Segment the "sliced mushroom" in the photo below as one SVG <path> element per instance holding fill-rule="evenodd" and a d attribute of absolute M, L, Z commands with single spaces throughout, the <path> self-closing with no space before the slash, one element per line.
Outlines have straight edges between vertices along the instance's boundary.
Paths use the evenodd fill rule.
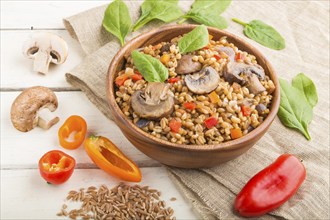
<path fill-rule="evenodd" d="M 255 95 L 263 92 L 266 91 L 265 87 L 261 84 L 257 76 L 253 74 L 251 74 L 247 76 L 247 87 L 251 93 L 255 94 Z"/>
<path fill-rule="evenodd" d="M 11 120 L 14 127 L 20 131 L 26 132 L 31 130 L 38 125 L 44 129 L 48 129 L 59 121 L 59 118 L 51 113 L 57 109 L 58 103 L 56 95 L 50 89 L 41 86 L 37 86 L 26 89 L 16 98 L 11 107 Z"/>
<path fill-rule="evenodd" d="M 168 84 L 157 82 L 149 82 L 145 91 L 139 90 L 133 93 L 131 100 L 131 104 L 132 108 L 137 115 L 142 118 L 153 119 L 158 119 L 166 116 L 172 113 L 174 105 L 174 100 L 173 93 L 169 90 L 170 86 Z"/>
<path fill-rule="evenodd" d="M 197 61 L 193 61 L 193 55 L 183 55 L 180 60 L 179 60 L 175 71 L 176 71 L 177 74 L 188 74 L 196 72 L 202 69 L 202 64 L 201 63 Z"/>
<path fill-rule="evenodd" d="M 47 75 L 50 62 L 56 64 L 60 64 L 64 63 L 67 57 L 68 51 L 68 47 L 66 42 L 60 37 L 54 34 L 48 33 L 36 33 L 38 34 L 31 35 L 29 39 L 24 43 L 23 48 L 23 54 L 27 57 L 34 60 L 34 71 L 42 73 Z"/>
<path fill-rule="evenodd" d="M 184 79 L 187 86 L 190 91 L 196 94 L 203 94 L 208 93 L 212 91 L 217 87 L 220 80 L 220 78 L 218 72 L 213 68 L 209 66 L 204 68 L 200 71 L 194 74 L 186 75 Z"/>
<path fill-rule="evenodd" d="M 249 75 L 254 74 L 258 76 L 259 78 L 263 80 L 265 78 L 265 74 L 263 68 L 260 66 L 255 64 L 251 65 L 250 65 L 243 63 L 233 62 L 229 62 L 226 66 L 225 70 L 224 71 L 224 79 L 230 83 L 236 82 L 242 85 L 246 82 L 245 81 L 240 75 L 242 74 Z"/>
<path fill-rule="evenodd" d="M 213 49 L 219 53 L 221 53 L 221 52 L 226 54 L 228 57 L 230 61 L 231 62 L 235 62 L 235 50 L 234 52 L 233 48 L 224 46 L 217 46 Z"/>

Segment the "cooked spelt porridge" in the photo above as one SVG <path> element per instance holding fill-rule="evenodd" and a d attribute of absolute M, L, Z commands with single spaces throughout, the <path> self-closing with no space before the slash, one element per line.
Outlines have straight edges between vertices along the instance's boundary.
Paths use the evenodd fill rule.
<path fill-rule="evenodd" d="M 209 44 L 204 48 L 185 54 L 180 53 L 178 47 L 179 36 L 168 42 L 163 42 L 156 45 L 150 45 L 140 49 L 140 51 L 160 60 L 168 68 L 169 76 L 165 83 L 157 82 L 148 82 L 141 76 L 133 62 L 132 58 L 128 57 L 124 69 L 118 73 L 116 80 L 116 102 L 126 116 L 130 120 L 144 131 L 158 138 L 177 144 L 217 144 L 244 136 L 262 123 L 268 115 L 273 93 L 275 87 L 273 82 L 257 62 L 255 56 L 242 51 L 224 37 L 216 41 L 210 36 Z"/>

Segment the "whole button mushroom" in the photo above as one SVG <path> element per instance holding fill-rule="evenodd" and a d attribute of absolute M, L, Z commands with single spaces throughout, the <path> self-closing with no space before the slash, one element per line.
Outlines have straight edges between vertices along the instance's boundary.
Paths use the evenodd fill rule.
<path fill-rule="evenodd" d="M 185 82 L 187 86 L 190 91 L 196 94 L 203 94 L 208 93 L 212 91 L 217 87 L 220 80 L 220 78 L 218 72 L 213 68 L 209 66 L 204 68 L 200 71 L 196 73 L 188 75 L 185 76 Z"/>
<path fill-rule="evenodd" d="M 24 43 L 23 48 L 23 54 L 27 57 L 34 60 L 34 68 L 33 66 L 34 71 L 46 74 L 48 73 L 49 66 L 50 62 L 56 64 L 60 64 L 64 63 L 67 57 L 68 53 L 68 46 L 66 42 L 60 37 L 54 34 L 50 33 L 36 33 L 38 34 L 31 35 L 29 39 Z"/>
<path fill-rule="evenodd" d="M 11 107 L 11 120 L 14 127 L 19 131 L 26 132 L 31 130 L 38 125 L 40 127 L 44 129 L 48 129 L 59 121 L 58 117 L 54 116 L 52 112 L 57 109 L 58 103 L 56 95 L 49 89 L 45 87 L 40 86 L 36 86 L 24 90 L 14 101 Z"/>

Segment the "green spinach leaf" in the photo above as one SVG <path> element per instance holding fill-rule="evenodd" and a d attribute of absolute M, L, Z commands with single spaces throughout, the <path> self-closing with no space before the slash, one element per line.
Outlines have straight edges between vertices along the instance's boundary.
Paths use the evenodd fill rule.
<path fill-rule="evenodd" d="M 209 14 L 205 14 L 202 12 L 196 12 L 192 13 L 188 13 L 187 15 L 183 16 L 183 18 L 189 18 L 200 24 L 203 24 L 208 26 L 215 27 L 219 29 L 224 29 L 228 27 L 227 21 L 222 16 Z"/>
<path fill-rule="evenodd" d="M 244 26 L 244 34 L 248 37 L 257 42 L 263 45 L 272 49 L 279 50 L 284 49 L 285 47 L 285 41 L 283 37 L 272 27 L 265 23 L 259 20 L 253 20 L 249 23 L 247 23 L 243 22 L 236 18 L 231 19 L 235 22 L 240 24 Z"/>
<path fill-rule="evenodd" d="M 293 78 L 292 83 L 293 87 L 294 87 L 300 90 L 304 95 L 308 102 L 311 106 L 312 107 L 316 106 L 316 105 L 318 101 L 318 96 L 315 85 L 314 84 L 312 80 L 302 73 L 300 73 L 295 77 Z"/>
<path fill-rule="evenodd" d="M 228 25 L 226 21 L 223 17 L 220 16 L 221 13 L 225 11 L 230 4 L 232 0 L 195 0 L 191 7 L 191 9 L 183 16 L 183 20 L 177 23 L 182 23 L 188 19 L 191 19 L 198 23 L 203 24 L 209 26 L 215 27 L 220 29 L 224 29 L 228 27 Z"/>
<path fill-rule="evenodd" d="M 191 9 L 188 13 L 206 12 L 208 12 L 204 15 L 214 14 L 218 15 L 222 13 L 227 9 L 231 2 L 231 0 L 195 0 L 191 7 Z"/>
<path fill-rule="evenodd" d="M 285 126 L 299 130 L 306 138 L 306 139 L 310 140 L 311 138 L 308 132 L 307 127 L 311 121 L 313 116 L 312 108 L 309 104 L 300 90 L 292 86 L 284 79 L 280 79 L 281 97 L 280 105 L 278 113 L 279 118 Z"/>
<path fill-rule="evenodd" d="M 183 53 L 191 52 L 195 50 L 197 50 L 204 47 L 205 46 L 209 43 L 208 32 L 207 28 L 203 25 L 199 25 L 191 31 L 183 36 L 179 41 L 178 44 L 180 52 Z"/>
<path fill-rule="evenodd" d="M 133 31 L 137 30 L 149 22 L 155 19 L 157 19 L 167 23 L 177 19 L 181 17 L 183 14 L 181 10 L 178 6 L 176 1 L 164 1 L 166 0 L 159 1 L 145 0 L 141 6 L 141 15 L 137 22 L 135 23 L 133 27 Z"/>
<path fill-rule="evenodd" d="M 149 55 L 144 54 L 137 51 L 133 51 L 131 55 L 133 60 L 134 64 L 147 82 L 164 82 L 168 77 L 168 69 L 157 59 Z"/>
<path fill-rule="evenodd" d="M 109 5 L 105 11 L 105 12 L 103 20 L 103 27 L 109 32 L 116 36 L 120 41 L 122 46 L 124 45 L 125 38 L 130 31 L 131 29 L 132 23 L 128 8 L 127 7 L 125 3 L 121 0 L 116 0 L 109 4 Z"/>

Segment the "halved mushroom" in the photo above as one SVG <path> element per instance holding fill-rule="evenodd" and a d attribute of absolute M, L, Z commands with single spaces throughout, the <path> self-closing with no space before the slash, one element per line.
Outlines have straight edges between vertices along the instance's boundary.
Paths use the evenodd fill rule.
<path fill-rule="evenodd" d="M 217 87 L 220 80 L 220 78 L 218 72 L 213 68 L 209 66 L 204 68 L 200 71 L 194 74 L 186 75 L 184 79 L 187 86 L 190 91 L 196 94 L 203 94 L 208 93 L 212 91 Z"/>
<path fill-rule="evenodd" d="M 40 127 L 44 129 L 48 129 L 59 121 L 60 119 L 51 113 L 57 109 L 58 103 L 56 95 L 49 89 L 45 87 L 40 86 L 36 86 L 24 90 L 14 101 L 11 107 L 11 120 L 15 128 L 22 132 L 26 132 L 31 130 L 38 125 Z"/>
<path fill-rule="evenodd" d="M 265 89 L 261 84 L 258 78 L 262 79 L 263 80 L 265 79 L 265 75 L 264 71 L 262 67 L 256 64 L 249 64 L 234 62 L 229 62 L 224 70 L 224 74 L 223 74 L 226 81 L 232 84 L 232 83 L 236 82 L 242 85 L 243 85 L 247 83 L 250 85 L 248 87 L 251 93 L 256 94 L 260 93 L 260 92 L 265 90 Z"/>
<path fill-rule="evenodd" d="M 197 61 L 193 61 L 193 55 L 183 55 L 180 60 L 179 60 L 175 71 L 176 71 L 177 74 L 188 74 L 196 72 L 202 69 L 202 64 L 201 63 Z"/>
<path fill-rule="evenodd" d="M 132 108 L 137 115 L 142 118 L 154 119 L 158 119 L 166 116 L 172 113 L 174 105 L 174 96 L 170 89 L 169 90 L 170 86 L 168 84 L 157 82 L 149 82 L 145 90 L 146 91 L 139 90 L 133 93 L 131 100 L 131 104 Z"/>
<path fill-rule="evenodd" d="M 219 53 L 221 53 L 221 52 L 226 54 L 228 57 L 230 61 L 231 62 L 235 62 L 235 50 L 234 52 L 233 48 L 225 46 L 217 46 L 213 49 Z"/>
<path fill-rule="evenodd" d="M 48 33 L 36 33 L 38 34 L 31 35 L 29 39 L 24 43 L 23 48 L 23 54 L 27 57 L 34 60 L 34 71 L 42 73 L 47 75 L 50 62 L 56 64 L 60 64 L 64 63 L 67 57 L 68 51 L 68 47 L 66 42 L 60 37 L 54 34 Z"/>

